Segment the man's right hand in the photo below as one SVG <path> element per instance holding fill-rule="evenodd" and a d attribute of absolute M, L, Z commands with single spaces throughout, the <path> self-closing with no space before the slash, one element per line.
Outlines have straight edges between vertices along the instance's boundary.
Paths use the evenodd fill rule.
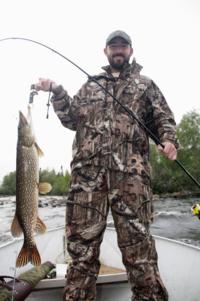
<path fill-rule="evenodd" d="M 38 84 L 37 82 L 35 85 L 35 89 L 38 91 L 50 91 L 51 89 L 52 93 L 58 86 L 53 80 L 43 78 L 39 78 Z"/>

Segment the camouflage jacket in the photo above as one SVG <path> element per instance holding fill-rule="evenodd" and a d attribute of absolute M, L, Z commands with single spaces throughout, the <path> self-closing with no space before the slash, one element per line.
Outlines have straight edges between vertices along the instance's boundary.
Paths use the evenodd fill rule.
<path fill-rule="evenodd" d="M 99 87 L 91 78 L 84 84 L 76 95 L 72 99 L 61 85 L 57 87 L 52 98 L 53 107 L 62 124 L 69 129 L 76 131 L 76 135 L 73 145 L 73 159 L 71 165 L 72 169 L 81 167 L 87 165 L 104 166 L 111 169 L 134 173 L 140 176 L 149 178 L 150 174 L 149 161 L 149 141 L 147 133 L 139 126 L 137 121 L 133 120 L 116 101 Z M 111 73 L 109 66 L 103 67 L 105 71 L 93 77 L 97 81 L 111 93 L 124 105 L 134 112 L 141 121 L 159 138 L 161 142 L 168 141 L 175 143 L 175 123 L 173 115 L 164 97 L 159 89 L 153 81 L 147 77 L 139 74 L 142 67 L 133 60 L 133 64 L 128 64 L 121 73 L 118 79 L 114 78 Z"/>

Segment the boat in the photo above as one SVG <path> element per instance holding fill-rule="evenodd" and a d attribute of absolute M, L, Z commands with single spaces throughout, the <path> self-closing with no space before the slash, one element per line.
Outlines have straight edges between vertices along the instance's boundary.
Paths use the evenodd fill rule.
<path fill-rule="evenodd" d="M 169 293 L 169 301 L 198 301 L 200 297 L 200 286 L 199 282 L 200 276 L 200 270 L 198 265 L 200 261 L 200 248 L 170 239 L 154 236 L 156 242 L 156 246 L 158 254 L 158 263 L 161 276 Z M 131 299 L 131 291 L 128 282 L 124 266 L 121 260 L 121 256 L 120 251 L 117 246 L 117 240 L 115 228 L 107 227 L 101 247 L 100 261 L 103 267 L 97 281 L 97 301 L 119 301 Z M 56 265 L 56 278 L 50 279 L 44 279 L 40 281 L 35 288 L 26 299 L 28 301 L 38 301 L 48 299 L 48 301 L 53 301 L 62 300 L 62 294 L 65 283 L 65 277 L 67 265 L 64 261 L 67 256 L 65 253 L 66 248 L 65 243 L 64 227 L 60 227 L 55 229 L 49 230 L 45 235 L 36 235 L 36 241 L 40 252 L 42 256 L 42 262 L 50 261 Z M 15 240 L 0 247 L 0 256 L 1 260 L 0 269 L 0 274 L 13 276 L 16 257 L 22 244 L 22 239 L 15 239 Z M 21 268 L 17 268 L 16 276 L 31 268 L 31 263 Z"/>

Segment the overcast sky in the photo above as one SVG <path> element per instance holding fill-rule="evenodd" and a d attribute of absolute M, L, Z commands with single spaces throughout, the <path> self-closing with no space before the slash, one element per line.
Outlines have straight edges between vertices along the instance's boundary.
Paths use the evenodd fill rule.
<path fill-rule="evenodd" d="M 200 106 L 200 78 L 199 74 L 200 66 L 200 0 L 126 0 L 121 1 L 113 0 L 75 0 L 71 1 L 63 0 L 23 0 L 0 0 L 0 39 L 7 37 L 26 37 L 46 44 L 60 52 L 78 64 L 92 75 L 99 72 L 101 66 L 107 64 L 106 58 L 103 53 L 106 38 L 111 31 L 118 29 L 126 31 L 132 38 L 135 58 L 143 67 L 142 73 L 152 78 L 161 89 L 174 113 L 177 123 L 179 123 L 183 115 L 195 109 L 199 112 Z M 62 58 L 44 48 L 27 42 L 14 40 L 10 41 L 0 42 L 0 82 L 1 86 L 0 97 L 0 139 L 1 143 L 0 154 L 0 179 L 9 172 L 15 170 L 17 133 L 18 115 L 19 109 L 26 113 L 31 83 L 36 83 L 39 77 L 48 77 L 63 85 L 68 91 L 73 96 L 87 79 L 85 75 Z M 46 119 L 46 105 L 48 98 L 48 93 L 41 92 L 35 97 L 33 120 L 38 143 L 46 155 L 40 161 L 40 165 L 43 169 L 47 167 L 59 170 L 62 164 L 64 169 L 70 170 L 71 150 L 74 133 L 61 126 L 51 107 L 49 119 Z"/>

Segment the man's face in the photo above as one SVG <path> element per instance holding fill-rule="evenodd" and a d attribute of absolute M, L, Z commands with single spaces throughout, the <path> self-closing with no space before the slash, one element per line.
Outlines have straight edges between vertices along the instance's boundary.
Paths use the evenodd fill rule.
<path fill-rule="evenodd" d="M 109 45 L 108 44 L 104 50 L 105 55 L 106 55 L 110 65 L 113 70 L 121 71 L 122 70 L 125 63 L 128 62 L 133 52 L 133 49 L 123 38 L 117 37 L 111 41 Z"/>

